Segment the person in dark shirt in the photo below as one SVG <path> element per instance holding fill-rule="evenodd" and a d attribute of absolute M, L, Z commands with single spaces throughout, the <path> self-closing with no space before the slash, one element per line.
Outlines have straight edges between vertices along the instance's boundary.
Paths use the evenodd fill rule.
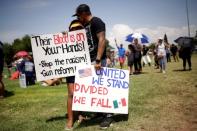
<path fill-rule="evenodd" d="M 150 58 L 148 54 L 149 48 L 145 45 L 143 45 L 142 52 L 143 66 L 144 68 L 145 64 L 146 64 L 148 63 L 149 67 L 150 65 L 151 67 Z"/>
<path fill-rule="evenodd" d="M 142 47 L 141 44 L 138 43 L 138 39 L 136 37 L 133 42 L 133 45 L 135 49 L 134 60 L 134 67 L 135 71 L 134 74 L 138 74 L 141 73 L 142 69 L 141 60 L 142 56 L 141 51 L 142 51 Z"/>
<path fill-rule="evenodd" d="M 176 45 L 172 44 L 171 48 L 170 49 L 173 56 L 174 61 L 177 62 L 175 61 L 179 62 L 178 56 L 177 55 L 178 49 Z"/>
<path fill-rule="evenodd" d="M 147 49 L 149 48 L 145 46 L 147 45 L 143 45 L 142 52 L 142 56 L 148 55 L 147 54 L 149 49 Z"/>
<path fill-rule="evenodd" d="M 3 98 L 5 94 L 3 93 L 5 93 L 4 84 L 2 80 L 3 76 L 2 77 L 4 63 L 4 57 L 3 48 L 3 44 L 0 40 L 0 98 Z"/>
<path fill-rule="evenodd" d="M 95 63 L 95 67 L 96 69 L 100 69 L 101 68 L 101 64 L 105 65 L 106 63 L 106 52 L 105 37 L 105 33 L 106 29 L 105 28 L 105 24 L 101 19 L 97 17 L 93 17 L 90 10 L 89 6 L 85 4 L 82 4 L 78 6 L 76 10 L 76 14 L 72 16 L 77 16 L 77 17 L 82 24 L 83 24 L 86 31 L 88 41 L 90 56 L 92 64 L 93 63 Z"/>
<path fill-rule="evenodd" d="M 126 52 L 127 60 L 128 63 L 127 63 L 129 70 L 129 74 L 132 75 L 133 74 L 133 70 L 132 67 L 133 69 L 134 60 L 134 56 L 135 50 L 133 45 L 131 44 L 129 44 L 128 47 L 128 51 Z"/>
<path fill-rule="evenodd" d="M 186 62 L 188 62 L 189 70 L 189 71 L 192 70 L 191 55 L 192 57 L 192 47 L 181 47 L 180 49 L 180 53 L 181 57 L 183 60 L 183 69 L 185 72 L 186 68 Z"/>
<path fill-rule="evenodd" d="M 95 68 L 97 70 L 101 69 L 102 66 L 106 66 L 106 42 L 105 33 L 106 31 L 105 24 L 101 19 L 97 17 L 93 17 L 90 10 L 89 6 L 85 4 L 82 4 L 77 7 L 75 15 L 72 16 L 77 16 L 77 17 L 82 24 L 84 25 L 86 32 L 88 40 L 89 49 L 91 61 Z M 105 129 L 105 128 L 109 127 L 113 120 L 111 116 L 113 115 L 111 114 L 104 114 L 105 117 L 101 123 L 100 122 L 100 127 Z"/>

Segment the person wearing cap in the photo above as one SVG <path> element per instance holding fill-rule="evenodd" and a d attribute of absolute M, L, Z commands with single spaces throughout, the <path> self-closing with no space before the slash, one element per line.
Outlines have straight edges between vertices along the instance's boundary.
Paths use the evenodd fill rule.
<path fill-rule="evenodd" d="M 96 69 L 100 69 L 101 68 L 101 64 L 104 65 L 106 64 L 106 53 L 105 36 L 105 24 L 101 19 L 97 17 L 93 17 L 90 10 L 89 6 L 85 4 L 82 4 L 78 6 L 76 10 L 76 14 L 72 15 L 77 17 L 79 20 L 83 25 L 86 31 L 88 41 L 90 56 L 92 64 L 93 63 L 95 63 L 95 67 Z"/>
<path fill-rule="evenodd" d="M 162 39 L 160 37 L 158 40 L 157 50 L 157 54 L 160 68 L 160 72 L 162 73 L 166 73 L 166 55 L 165 44 L 164 44 Z"/>
<path fill-rule="evenodd" d="M 120 68 L 123 69 L 125 58 L 125 48 L 123 48 L 123 44 L 119 44 L 121 45 L 119 47 L 117 44 L 116 38 L 115 40 L 116 46 L 118 50 L 118 54 L 119 58 Z"/>
<path fill-rule="evenodd" d="M 105 24 L 100 18 L 92 16 L 89 6 L 85 4 L 80 4 L 76 9 L 76 13 L 72 16 L 76 16 L 83 25 L 86 31 L 89 48 L 89 51 L 92 64 L 94 64 L 96 70 L 99 70 L 102 66 L 106 66 L 106 42 L 105 33 L 106 31 Z M 105 118 L 103 120 L 100 124 L 100 126 L 103 130 L 104 129 L 110 126 L 113 120 L 111 116 L 113 115 L 111 114 L 104 114 Z"/>

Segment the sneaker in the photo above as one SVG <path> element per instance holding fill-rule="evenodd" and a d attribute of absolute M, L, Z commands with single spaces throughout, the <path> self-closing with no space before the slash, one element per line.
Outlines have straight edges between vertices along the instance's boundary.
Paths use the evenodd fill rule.
<path fill-rule="evenodd" d="M 110 117 L 105 117 L 101 123 L 100 124 L 100 128 L 102 129 L 106 129 L 111 126 L 112 126 L 113 119 Z"/>
<path fill-rule="evenodd" d="M 162 73 L 165 74 L 166 73 L 163 69 Z"/>
<path fill-rule="evenodd" d="M 73 130 L 72 126 L 71 128 L 65 127 L 65 131 L 72 131 Z"/>
<path fill-rule="evenodd" d="M 64 129 L 66 131 L 72 131 L 73 129 L 73 127 L 67 127 L 67 124 Z"/>
<path fill-rule="evenodd" d="M 45 87 L 49 85 L 48 84 L 44 82 L 40 84 Z"/>

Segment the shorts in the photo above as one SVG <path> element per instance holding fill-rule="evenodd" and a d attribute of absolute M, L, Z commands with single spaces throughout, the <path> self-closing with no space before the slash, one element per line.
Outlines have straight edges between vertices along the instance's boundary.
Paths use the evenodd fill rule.
<path fill-rule="evenodd" d="M 128 61 L 128 66 L 133 66 L 134 62 L 132 61 Z"/>
<path fill-rule="evenodd" d="M 124 63 L 125 59 L 124 57 L 119 57 L 119 61 L 120 63 Z"/>
<path fill-rule="evenodd" d="M 70 77 L 66 77 L 66 82 L 69 83 L 75 83 L 75 76 L 68 76 Z"/>

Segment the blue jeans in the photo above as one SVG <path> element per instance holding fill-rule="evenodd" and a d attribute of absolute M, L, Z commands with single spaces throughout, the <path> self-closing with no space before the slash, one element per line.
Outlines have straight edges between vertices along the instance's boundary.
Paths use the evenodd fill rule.
<path fill-rule="evenodd" d="M 166 56 L 164 56 L 164 57 L 159 59 L 159 62 L 161 70 L 166 70 Z"/>

